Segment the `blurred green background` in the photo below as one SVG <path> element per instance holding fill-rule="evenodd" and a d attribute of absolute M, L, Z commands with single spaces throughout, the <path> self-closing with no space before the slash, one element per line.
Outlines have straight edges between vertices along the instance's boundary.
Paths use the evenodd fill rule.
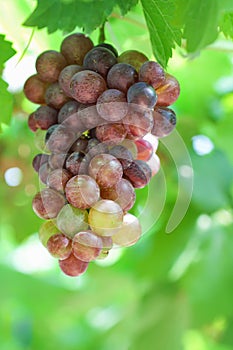
<path fill-rule="evenodd" d="M 59 31 L 49 35 L 45 30 L 34 31 L 21 25 L 33 10 L 34 2 L 28 0 L 1 2 L 0 23 L 0 33 L 5 34 L 17 52 L 6 64 L 2 75 L 9 85 L 9 90 L 13 98 L 13 115 L 9 126 L 3 123 L 0 137 L 1 205 L 0 275 L 1 279 L 0 338 L 1 350 L 52 350 L 56 349 L 77 350 L 99 349 L 104 350 L 233 350 L 233 214 L 232 209 L 233 181 L 233 43 L 221 37 L 195 57 L 185 57 L 181 49 L 176 49 L 166 71 L 177 76 L 181 86 L 181 96 L 173 106 L 178 118 L 177 131 L 160 142 L 158 153 L 161 160 L 161 170 L 146 189 L 137 190 L 137 201 L 132 211 L 138 215 L 145 230 L 143 236 L 135 246 L 123 249 L 114 249 L 107 259 L 98 263 L 91 263 L 86 274 L 77 278 L 69 278 L 61 273 L 56 262 L 47 252 L 38 240 L 37 233 L 42 221 L 36 217 L 31 208 L 31 202 L 40 185 L 31 165 L 32 158 L 38 153 L 34 143 L 34 136 L 27 126 L 27 116 L 37 107 L 24 99 L 22 87 L 26 78 L 35 72 L 34 63 L 38 54 L 47 49 L 58 49 L 65 34 Z M 122 19 L 112 16 L 106 26 L 107 41 L 115 45 L 120 52 L 129 49 L 137 49 L 152 57 L 148 34 L 140 8 L 137 8 Z M 168 234 L 166 229 L 179 191 L 181 195 L 178 204 L 177 218 L 173 216 L 173 227 L 178 226 Z M 97 44 L 98 31 L 90 35 Z M 194 181 L 192 190 L 192 181 L 190 164 L 193 168 Z M 192 199 L 188 207 L 188 195 L 192 191 Z"/>

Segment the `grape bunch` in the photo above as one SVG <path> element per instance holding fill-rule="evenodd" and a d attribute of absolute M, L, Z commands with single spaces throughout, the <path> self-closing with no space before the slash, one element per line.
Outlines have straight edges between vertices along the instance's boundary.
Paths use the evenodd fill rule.
<path fill-rule="evenodd" d="M 58 259 L 61 270 L 69 276 L 77 276 L 83 274 L 92 260 L 105 258 L 113 247 L 124 247 L 133 245 L 138 241 L 142 233 L 140 223 L 137 217 L 128 212 L 134 205 L 136 198 L 135 190 L 145 187 L 160 168 L 160 160 L 156 153 L 159 138 L 166 136 L 172 132 L 176 124 L 176 116 L 174 111 L 168 107 L 178 99 L 180 91 L 179 84 L 175 77 L 169 74 L 155 61 L 151 61 L 141 52 L 134 50 L 125 51 L 118 56 L 118 52 L 111 44 L 102 43 L 95 46 L 90 38 L 81 33 L 76 33 L 68 36 L 61 42 L 60 51 L 48 50 L 40 54 L 36 60 L 36 73 L 28 78 L 24 85 L 24 94 L 32 102 L 40 106 L 28 116 L 28 126 L 35 134 L 35 143 L 40 152 L 34 158 L 32 164 L 39 177 L 41 186 L 39 192 L 34 196 L 32 206 L 36 215 L 44 220 L 39 230 L 39 238 L 52 256 Z"/>

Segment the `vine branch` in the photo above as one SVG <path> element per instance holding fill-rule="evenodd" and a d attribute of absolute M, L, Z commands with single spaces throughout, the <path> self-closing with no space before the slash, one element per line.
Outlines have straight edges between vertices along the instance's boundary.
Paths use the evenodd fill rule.
<path fill-rule="evenodd" d="M 100 26 L 99 31 L 99 35 L 98 42 L 99 44 L 104 42 L 106 38 L 105 35 L 105 25 L 106 21 L 104 21 L 104 23 Z"/>

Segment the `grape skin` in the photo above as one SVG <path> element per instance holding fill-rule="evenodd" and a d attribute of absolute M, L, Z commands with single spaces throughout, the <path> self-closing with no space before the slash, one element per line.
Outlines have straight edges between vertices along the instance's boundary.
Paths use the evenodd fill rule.
<path fill-rule="evenodd" d="M 163 69 L 159 64 L 159 63 L 152 61 L 146 61 L 141 67 L 139 71 L 139 81 L 145 82 L 152 86 L 155 90 L 156 89 L 165 81 L 165 73 Z"/>
<path fill-rule="evenodd" d="M 34 119 L 36 123 L 37 128 L 39 128 L 43 130 L 46 130 L 51 126 L 57 123 L 57 113 L 56 109 L 53 108 L 45 105 L 46 106 L 40 106 L 34 113 Z"/>
<path fill-rule="evenodd" d="M 118 231 L 122 224 L 123 218 L 123 212 L 121 208 L 118 204 L 111 200 L 100 200 L 90 209 L 88 219 L 89 224 L 93 232 L 101 236 L 111 236 Z"/>
<path fill-rule="evenodd" d="M 134 245 L 139 239 L 141 235 L 142 231 L 142 229 L 139 221 L 137 217 L 129 213 L 125 214 L 127 215 L 124 215 L 122 227 L 117 231 L 117 233 L 112 236 L 113 243 L 119 246 L 126 247 Z"/>
<path fill-rule="evenodd" d="M 148 84 L 144 82 L 140 82 L 133 84 L 128 90 L 127 95 L 127 99 L 128 103 L 132 103 L 136 104 L 152 109 L 155 105 L 157 101 L 157 95 L 153 87 Z"/>
<path fill-rule="evenodd" d="M 168 135 L 172 132 L 176 125 L 176 115 L 174 111 L 172 109 L 164 107 L 158 107 L 154 109 L 153 116 L 154 124 L 151 133 L 153 135 L 160 138 L 164 137 Z"/>
<path fill-rule="evenodd" d="M 72 174 L 75 175 L 81 174 L 81 164 L 83 160 L 84 156 L 84 154 L 80 152 L 72 152 L 67 158 L 65 164 L 66 169 Z"/>
<path fill-rule="evenodd" d="M 99 74 L 93 71 L 89 70 L 85 70 L 75 74 L 72 78 L 70 84 L 72 97 L 79 102 L 85 104 L 92 103 L 96 103 L 96 102 L 98 98 L 107 88 L 106 83 L 103 77 Z"/>
<path fill-rule="evenodd" d="M 59 192 L 64 193 L 64 191 L 66 184 L 68 181 L 72 176 L 72 175 L 68 170 L 64 169 L 55 169 L 48 174 L 47 179 L 47 186 Z"/>
<path fill-rule="evenodd" d="M 50 155 L 40 153 L 40 154 L 35 155 L 35 156 L 32 161 L 32 165 L 35 171 L 38 172 L 39 172 L 40 167 L 44 164 L 48 162 L 49 156 Z"/>
<path fill-rule="evenodd" d="M 84 273 L 87 270 L 88 266 L 89 263 L 87 262 L 82 261 L 78 259 L 72 254 L 70 254 L 69 257 L 63 260 L 59 260 L 59 265 L 63 273 L 71 277 L 75 277 L 80 275 Z"/>
<path fill-rule="evenodd" d="M 48 239 L 47 244 L 47 248 L 50 254 L 55 258 L 57 258 L 61 260 L 65 259 L 69 257 L 72 251 L 72 242 L 68 237 L 63 234 L 62 234 L 56 233 L 58 234 L 53 235 Z"/>
<path fill-rule="evenodd" d="M 124 170 L 124 177 L 128 180 L 130 181 L 134 188 L 142 188 L 146 186 L 149 182 L 151 178 L 152 174 L 150 167 L 144 162 L 140 160 L 136 160 L 132 162 L 128 168 Z"/>
<path fill-rule="evenodd" d="M 39 55 L 37 58 L 36 63 L 36 69 L 39 76 L 41 80 L 52 83 L 56 82 L 62 69 L 67 65 L 67 62 L 65 58 L 61 53 L 54 50 L 47 50 Z"/>
<path fill-rule="evenodd" d="M 77 175 L 73 177 L 67 182 L 65 189 L 66 197 L 69 203 L 73 206 L 80 209 L 87 209 L 91 207 L 99 200 L 100 194 L 100 190 L 98 185 L 95 180 L 91 177 L 87 175 Z"/>
<path fill-rule="evenodd" d="M 105 43 L 101 43 L 95 46 L 96 47 L 104 47 L 108 49 L 117 57 L 118 57 L 118 53 L 115 47 L 113 47 L 113 45 L 103 42 Z"/>
<path fill-rule="evenodd" d="M 67 96 L 72 97 L 70 89 L 70 83 L 71 79 L 75 73 L 76 73 L 83 70 L 84 69 L 82 66 L 78 65 L 69 65 L 65 67 L 60 73 L 58 80 L 60 86 Z"/>
<path fill-rule="evenodd" d="M 40 227 L 38 234 L 40 240 L 42 244 L 46 247 L 47 247 L 47 242 L 49 238 L 53 235 L 60 233 L 61 233 L 55 224 L 55 220 L 46 220 Z"/>
<path fill-rule="evenodd" d="M 88 217 L 88 213 L 86 210 L 82 210 L 78 208 L 76 208 L 69 204 L 65 204 L 61 209 L 58 215 L 56 220 L 56 224 L 59 230 L 66 235 L 71 238 L 78 232 L 82 230 L 87 230 L 88 228 L 88 222 L 87 224 Z"/>
<path fill-rule="evenodd" d="M 123 93 L 127 93 L 128 88 L 132 85 L 138 81 L 138 74 L 136 70 L 133 66 L 126 63 L 116 63 L 109 71 L 107 77 L 107 83 L 109 88 L 112 89 L 116 89 L 122 91 Z"/>
<path fill-rule="evenodd" d="M 122 63 L 126 63 L 132 65 L 136 70 L 138 72 L 143 63 L 148 60 L 147 56 L 140 52 L 136 50 L 128 50 L 124 52 L 118 57 L 118 62 Z"/>
<path fill-rule="evenodd" d="M 135 143 L 137 147 L 137 158 L 138 160 L 147 161 L 152 157 L 154 151 L 153 147 L 150 142 L 144 139 L 139 139 L 141 140 L 136 140 Z"/>
<path fill-rule="evenodd" d="M 116 57 L 113 52 L 105 47 L 102 47 L 98 46 L 100 47 L 95 47 L 86 54 L 83 61 L 83 66 L 87 69 L 92 70 L 98 73 L 105 78 L 106 78 L 107 74 L 109 70 L 113 65 L 117 63 L 117 61 Z"/>
<path fill-rule="evenodd" d="M 82 261 L 87 262 L 89 262 L 96 259 L 100 253 L 103 247 L 103 244 L 101 238 L 94 234 L 93 232 L 89 231 L 82 231 L 78 233 L 73 237 L 72 247 L 74 256 Z"/>
<path fill-rule="evenodd" d="M 39 192 L 34 196 L 32 206 L 34 211 L 37 216 L 43 219 L 52 219 L 56 217 L 61 209 L 64 205 L 65 204 L 65 200 L 64 196 L 52 189 L 46 188 Z"/>
<path fill-rule="evenodd" d="M 75 33 L 68 36 L 62 41 L 60 50 L 66 59 L 69 65 L 74 65 L 72 64 L 81 65 L 83 64 L 83 60 L 87 52 L 91 50 L 94 46 L 93 43 L 90 38 L 86 37 L 84 34 L 80 33 Z"/>
<path fill-rule="evenodd" d="M 101 125 L 96 127 L 96 136 L 99 141 L 107 144 L 108 145 L 115 145 L 123 141 L 125 138 L 127 134 L 127 130 L 123 124 L 121 123 L 108 123 L 110 124 Z"/>
<path fill-rule="evenodd" d="M 178 98 L 180 94 L 180 86 L 178 80 L 173 76 L 167 73 L 166 73 L 164 82 L 162 83 L 156 91 L 158 98 L 157 102 L 157 106 L 162 106 L 166 107 L 174 103 Z"/>
<path fill-rule="evenodd" d="M 74 132 L 66 127 L 60 124 L 58 124 L 58 125 L 52 132 L 46 144 L 47 148 L 53 153 L 64 153 L 68 151 L 75 140 L 76 136 Z"/>
<path fill-rule="evenodd" d="M 134 140 L 140 139 L 141 138 L 151 131 L 154 122 L 152 112 L 151 110 L 144 108 L 134 104 L 131 104 L 131 105 L 128 112 L 126 116 L 122 121 L 123 122 L 125 127 L 128 132 L 127 134 L 127 138 Z"/>
<path fill-rule="evenodd" d="M 62 106 L 70 100 L 70 96 L 69 98 L 64 92 L 60 86 L 58 82 L 56 82 L 52 84 L 46 89 L 45 98 L 46 104 L 49 106 L 59 110 Z"/>
<path fill-rule="evenodd" d="M 96 108 L 101 117 L 110 122 L 115 122 L 121 120 L 127 113 L 128 109 L 128 105 L 126 99 L 125 94 L 120 91 L 116 89 L 108 89 L 101 94 L 97 100 Z"/>
<path fill-rule="evenodd" d="M 23 88 L 23 91 L 27 99 L 34 103 L 39 104 L 44 104 L 45 102 L 45 92 L 49 84 L 41 80 L 38 74 L 33 74 L 35 75 L 30 76 L 26 81 Z"/>

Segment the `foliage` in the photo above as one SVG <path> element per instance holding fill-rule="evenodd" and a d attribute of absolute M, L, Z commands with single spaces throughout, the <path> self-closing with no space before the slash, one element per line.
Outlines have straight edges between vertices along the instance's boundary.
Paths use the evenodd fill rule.
<path fill-rule="evenodd" d="M 177 77 L 181 86 L 181 96 L 173 107 L 178 115 L 177 129 L 192 163 L 194 174 L 194 185 L 191 203 L 181 223 L 169 234 L 165 233 L 177 197 L 180 166 L 184 160 L 182 154 L 177 153 L 178 144 L 173 134 L 160 142 L 158 153 L 161 159 L 162 168 L 147 188 L 137 191 L 137 202 L 133 210 L 140 218 L 142 225 L 147 231 L 135 246 L 124 249 L 115 249 L 112 257 L 104 263 L 92 263 L 83 277 L 72 279 L 63 275 L 38 241 L 37 232 L 41 222 L 33 213 L 31 207 L 32 197 L 39 187 L 38 178 L 32 169 L 31 162 L 37 151 L 34 142 L 34 136 L 27 126 L 27 115 L 36 108 L 25 100 L 21 90 L 5 96 L 1 86 L 1 112 L 11 104 L 7 98 L 14 102 L 13 116 L 7 128 L 4 124 L 0 140 L 1 201 L 0 250 L 0 272 L 3 287 L 0 291 L 1 306 L 0 321 L 0 343 L 3 350 L 45 349 L 90 350 L 94 349 L 109 350 L 231 350 L 233 346 L 233 308 L 232 301 L 233 279 L 232 275 L 233 217 L 233 155 L 232 151 L 233 109 L 233 87 L 232 42 L 223 40 L 215 41 L 218 24 L 225 35 L 232 37 L 232 27 L 230 19 L 233 13 L 232 0 L 213 1 L 185 0 L 171 1 L 143 1 L 134 8 L 136 1 L 100 1 L 84 0 L 82 6 L 88 6 L 88 15 L 84 17 L 86 21 L 74 24 L 82 27 L 86 23 L 90 31 L 99 26 L 107 16 L 106 32 L 107 40 L 117 46 L 120 51 L 133 48 L 145 52 L 151 58 L 149 36 L 154 38 L 152 31 L 156 30 L 156 37 L 161 38 L 170 27 L 171 36 L 165 39 L 164 50 L 152 43 L 154 52 L 161 62 L 167 62 L 172 48 L 182 38 L 182 55 L 184 46 L 191 55 L 188 60 L 180 55 L 180 49 L 173 51 L 173 56 L 169 62 L 169 71 Z M 20 56 L 28 41 L 31 31 L 26 27 L 16 30 L 28 15 L 32 26 L 41 26 L 38 6 L 31 16 L 30 0 L 18 1 L 18 16 L 12 15 L 15 4 L 14 0 L 6 22 L 3 21 L 6 12 L 0 14 L 1 23 L 6 23 L 1 31 L 7 34 L 7 40 L 1 36 L 0 69 L 14 53 L 8 40 L 12 41 Z M 59 30 L 49 36 L 44 29 L 36 31 L 22 62 L 27 66 L 27 57 L 34 57 L 47 48 L 58 49 L 63 36 Z M 65 16 L 57 21 L 55 1 L 39 2 L 45 25 L 67 32 Z M 194 146 L 194 137 L 204 134 L 212 143 L 214 149 L 200 156 Z M 18 167 L 22 173 L 21 181 L 16 187 L 9 186 L 4 179 L 7 169 Z M 58 1 L 64 12 L 72 9 L 77 1 Z M 155 5 L 164 11 L 162 20 L 150 7 Z M 93 31 L 92 40 L 97 41 L 98 31 Z M 213 40 L 215 46 L 205 49 Z M 131 10 L 122 18 L 118 12 L 120 7 L 122 15 Z M 107 13 L 102 17 L 105 2 Z M 50 17 L 52 8 L 56 20 Z M 181 184 L 185 184 L 185 177 L 181 177 Z M 15 66 L 11 66 L 16 79 Z M 97 3 L 102 10 L 97 12 Z"/>

